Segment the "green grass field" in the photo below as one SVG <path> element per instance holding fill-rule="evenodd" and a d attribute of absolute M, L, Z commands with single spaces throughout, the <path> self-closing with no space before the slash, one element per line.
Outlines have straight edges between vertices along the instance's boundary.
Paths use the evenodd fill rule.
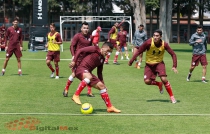
<path fill-rule="evenodd" d="M 202 72 L 202 67 L 198 66 L 194 71 L 190 82 L 185 81 L 190 66 L 191 58 L 191 47 L 187 44 L 170 44 L 177 55 L 178 61 L 178 75 L 171 71 L 172 64 L 172 60 L 170 55 L 166 52 L 164 60 L 166 64 L 168 79 L 172 86 L 175 97 L 179 103 L 172 104 L 166 91 L 161 95 L 157 87 L 145 85 L 143 81 L 143 63 L 142 67 L 139 71 L 133 67 L 127 65 L 128 60 L 118 60 L 121 65 L 117 66 L 112 64 L 104 65 L 104 69 L 103 74 L 104 78 L 112 104 L 123 112 L 120 114 L 111 114 L 106 112 L 106 108 L 104 103 L 100 96 L 99 91 L 95 89 L 92 90 L 96 97 L 90 98 L 86 96 L 87 91 L 86 87 L 83 91 L 80 98 L 83 103 L 88 102 L 93 105 L 94 111 L 90 116 L 85 116 L 80 113 L 80 106 L 76 104 L 70 99 L 79 84 L 79 80 L 75 79 L 69 90 L 69 97 L 64 98 L 62 94 L 66 81 L 72 71 L 68 67 L 71 56 L 69 50 L 69 42 L 64 43 L 64 52 L 61 53 L 60 72 L 60 80 L 50 78 L 50 71 L 45 63 L 46 52 L 42 51 L 34 52 L 29 52 L 25 41 L 25 51 L 23 51 L 22 64 L 23 77 L 18 76 L 17 62 L 14 55 L 10 60 L 4 76 L 0 76 L 0 81 L 1 85 L 0 92 L 0 130 L 1 134 L 21 134 L 25 133 L 28 134 L 41 132 L 47 134 L 69 133 L 86 134 L 103 134 L 107 133 L 114 134 L 174 134 L 209 134 L 210 112 L 209 104 L 210 100 L 209 93 L 210 93 L 209 86 L 210 82 L 206 84 L 201 82 Z M 5 57 L 5 52 L 0 52 L 0 64 L 2 68 Z M 28 127 L 32 124 L 36 125 L 30 131 Z M 205 79 L 210 80 L 209 72 Z M 10 130 L 7 128 L 14 128 L 22 130 Z M 206 58 L 210 59 L 209 50 Z M 112 63 L 114 53 L 109 61 Z M 57 130 L 60 126 L 61 130 Z M 210 70 L 209 65 L 207 70 Z"/>

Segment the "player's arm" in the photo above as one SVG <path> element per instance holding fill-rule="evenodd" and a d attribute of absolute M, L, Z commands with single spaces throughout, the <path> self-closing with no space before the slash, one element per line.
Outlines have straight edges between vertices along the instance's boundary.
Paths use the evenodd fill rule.
<path fill-rule="evenodd" d="M 70 51 L 73 57 L 75 54 L 76 46 L 79 40 L 78 35 L 77 33 L 73 38 L 70 46 Z"/>
<path fill-rule="evenodd" d="M 92 33 L 92 37 L 96 36 L 97 31 L 95 29 Z"/>
<path fill-rule="evenodd" d="M 142 53 L 146 50 L 148 50 L 150 48 L 151 44 L 150 42 L 152 41 L 150 40 L 145 42 L 139 47 L 138 51 L 133 55 L 133 56 L 129 62 L 128 65 L 131 66 L 134 60 Z"/>
<path fill-rule="evenodd" d="M 8 41 L 10 33 L 10 32 L 7 28 L 7 31 L 5 37 L 5 49 L 6 51 L 9 43 Z"/>
<path fill-rule="evenodd" d="M 20 47 L 23 47 L 23 42 L 22 39 L 23 41 L 22 37 L 23 38 L 22 34 L 22 30 L 21 28 L 19 35 L 19 41 Z"/>
<path fill-rule="evenodd" d="M 97 73 L 98 77 L 102 83 L 104 83 L 103 78 L 103 74 L 102 73 L 103 69 L 103 65 L 102 65 L 98 67 L 97 68 Z"/>
<path fill-rule="evenodd" d="M 191 46 L 196 44 L 197 42 L 195 40 L 195 34 L 193 34 L 189 40 L 189 45 Z"/>
<path fill-rule="evenodd" d="M 118 24 L 117 28 L 118 28 L 123 24 L 125 20 L 123 19 L 121 23 L 119 24 Z"/>
<path fill-rule="evenodd" d="M 169 43 L 164 43 L 164 47 L 167 52 L 171 55 L 173 62 L 173 66 L 171 67 L 177 68 L 177 57 L 175 53 L 170 47 L 168 44 Z"/>
<path fill-rule="evenodd" d="M 55 42 L 53 43 L 60 45 L 62 44 L 62 41 L 61 36 L 58 32 L 56 35 Z"/>
<path fill-rule="evenodd" d="M 115 32 L 115 30 L 114 25 L 108 33 L 108 40 L 110 40 L 110 35 Z"/>

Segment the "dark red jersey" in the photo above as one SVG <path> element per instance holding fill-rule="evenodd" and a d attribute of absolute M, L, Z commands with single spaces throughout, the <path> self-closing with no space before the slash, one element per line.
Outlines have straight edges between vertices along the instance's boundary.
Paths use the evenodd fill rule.
<path fill-rule="evenodd" d="M 6 42 L 5 42 L 7 45 L 7 40 L 9 40 L 9 41 L 8 47 L 15 47 L 13 48 L 17 47 L 20 47 L 20 43 L 22 47 L 22 29 L 18 27 L 16 29 L 12 26 L 8 28 L 6 34 Z"/>
<path fill-rule="evenodd" d="M 91 36 L 90 34 L 84 35 L 81 33 L 77 33 L 73 38 L 71 43 L 70 50 L 70 51 L 73 57 L 75 55 L 76 51 L 80 49 L 80 48 L 84 48 L 85 47 L 90 46 L 92 45 L 92 41 Z"/>
<path fill-rule="evenodd" d="M 103 55 L 101 54 L 100 49 L 98 46 L 90 46 L 88 47 L 82 48 L 77 51 L 73 60 L 73 61 L 78 64 L 76 66 L 79 66 L 83 68 L 87 69 L 88 72 L 92 72 L 97 66 L 97 73 L 98 77 L 102 82 L 103 80 L 103 76 L 102 74 L 104 61 L 105 59 Z M 80 54 L 82 54 L 83 58 L 79 63 L 76 61 L 80 58 Z"/>
<path fill-rule="evenodd" d="M 126 43 L 127 31 L 124 30 L 119 32 L 118 31 L 117 40 L 118 41 L 121 43 Z"/>

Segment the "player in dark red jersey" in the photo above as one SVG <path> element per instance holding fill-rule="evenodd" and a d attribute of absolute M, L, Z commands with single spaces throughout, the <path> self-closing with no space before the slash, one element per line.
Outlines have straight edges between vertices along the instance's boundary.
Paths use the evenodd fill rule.
<path fill-rule="evenodd" d="M 71 68 L 75 68 L 75 75 L 77 78 L 81 80 L 81 81 L 75 93 L 72 98 L 73 101 L 77 104 L 82 104 L 79 98 L 79 96 L 82 91 L 86 85 L 89 85 L 99 90 L 102 98 L 104 101 L 107 107 L 107 112 L 113 112 L 120 113 L 121 111 L 117 109 L 113 106 L 112 105 L 108 95 L 106 86 L 104 84 L 102 72 L 103 70 L 103 66 L 105 58 L 104 57 L 109 53 L 107 52 L 112 52 L 113 46 L 111 43 L 107 42 L 106 42 L 102 45 L 101 50 L 99 47 L 95 46 L 86 47 L 79 50 L 76 54 L 73 60 L 70 65 Z M 97 77 L 91 73 L 96 67 L 97 69 L 97 73 L 98 77 Z M 82 59 L 83 60 L 79 60 L 80 56 L 78 55 L 83 54 Z"/>
<path fill-rule="evenodd" d="M 0 34 L 1 38 L 4 37 L 5 37 L 6 32 L 6 28 L 4 24 L 0 27 L 0 32 L 1 36 Z"/>
<path fill-rule="evenodd" d="M 18 65 L 18 72 L 19 76 L 22 76 L 21 66 L 22 48 L 22 29 L 19 27 L 18 26 L 19 19 L 17 16 L 13 21 L 13 26 L 12 26 L 7 29 L 5 41 L 6 58 L 4 62 L 3 68 L 2 71 L 2 77 L 5 73 L 5 72 L 8 62 L 10 58 L 13 54 L 14 53 L 17 59 Z M 9 43 L 7 45 L 7 39 L 9 39 Z"/>
<path fill-rule="evenodd" d="M 161 39 L 162 35 L 162 31 L 160 30 L 156 30 L 154 33 L 152 38 L 150 39 L 149 39 L 142 44 L 129 62 L 128 65 L 131 66 L 133 62 L 136 58 L 138 56 L 145 51 L 146 51 L 146 64 L 144 72 L 144 80 L 145 84 L 150 85 L 154 85 L 158 86 L 161 94 L 163 93 L 163 90 L 162 85 L 164 84 L 165 87 L 170 97 L 172 103 L 176 103 L 176 101 L 173 94 L 171 85 L 167 79 L 166 71 L 165 68 L 165 64 L 163 60 L 165 50 L 172 56 L 173 62 L 172 70 L 176 73 L 178 73 L 177 68 L 176 70 L 177 64 L 177 58 L 175 53 L 174 52 L 167 43 L 162 40 Z M 157 75 L 159 76 L 162 82 L 158 82 L 155 80 Z"/>
<path fill-rule="evenodd" d="M 1 51 L 5 51 L 5 38 L 3 36 L 0 40 L 0 46 L 1 44 L 0 48 L 1 46 Z"/>
<path fill-rule="evenodd" d="M 92 46 L 92 42 L 91 35 L 89 32 L 89 26 L 87 22 L 83 22 L 81 28 L 81 32 L 78 33 L 73 37 L 70 48 L 70 51 L 72 55 L 72 59 L 74 59 L 74 56 L 76 52 L 80 49 L 88 46 Z M 75 75 L 73 71 L 72 70 L 72 74 L 69 77 L 66 83 L 66 85 L 63 92 L 63 96 L 66 97 L 68 96 L 68 92 L 69 88 L 75 77 Z M 88 87 L 88 91 L 87 96 L 90 97 L 94 97 L 94 96 L 91 92 L 91 88 L 90 86 L 86 86 Z M 82 60 L 80 57 L 78 61 Z"/>

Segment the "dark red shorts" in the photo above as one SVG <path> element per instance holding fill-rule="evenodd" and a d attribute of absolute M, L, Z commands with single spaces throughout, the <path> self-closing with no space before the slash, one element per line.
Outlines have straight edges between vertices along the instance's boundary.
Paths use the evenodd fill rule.
<path fill-rule="evenodd" d="M 165 66 L 164 62 L 163 62 L 153 65 L 146 64 L 144 72 L 144 79 L 150 79 L 155 80 L 155 79 L 158 74 L 159 77 L 163 76 L 167 76 L 166 73 Z"/>
<path fill-rule="evenodd" d="M 60 51 L 48 51 L 46 59 L 47 60 L 53 61 L 54 59 L 55 62 L 59 62 L 60 60 Z"/>
<path fill-rule="evenodd" d="M 17 59 L 18 58 L 22 57 L 22 52 L 20 51 L 20 47 L 14 47 L 16 48 L 10 47 L 9 46 L 6 52 L 6 58 L 10 58 L 13 54 L 14 53 Z"/>
<path fill-rule="evenodd" d="M 192 58 L 191 65 L 194 66 L 198 66 L 200 62 L 202 66 L 208 65 L 207 58 L 206 59 L 206 54 L 202 55 L 193 55 Z"/>
<path fill-rule="evenodd" d="M 92 86 L 98 83 L 99 82 L 100 82 L 99 78 L 94 75 L 85 68 L 81 67 L 77 67 L 75 71 L 75 74 L 76 78 L 77 78 L 82 81 L 84 78 L 83 77 L 83 73 L 88 73 L 88 72 L 92 75 L 92 79 L 90 80 L 90 84 L 88 85 Z"/>
<path fill-rule="evenodd" d="M 110 39 L 110 43 L 112 44 L 115 49 L 117 49 L 117 44 L 116 40 Z"/>
<path fill-rule="evenodd" d="M 119 44 L 120 48 L 120 49 L 124 47 L 128 47 L 127 46 L 126 42 L 122 43 Z"/>

